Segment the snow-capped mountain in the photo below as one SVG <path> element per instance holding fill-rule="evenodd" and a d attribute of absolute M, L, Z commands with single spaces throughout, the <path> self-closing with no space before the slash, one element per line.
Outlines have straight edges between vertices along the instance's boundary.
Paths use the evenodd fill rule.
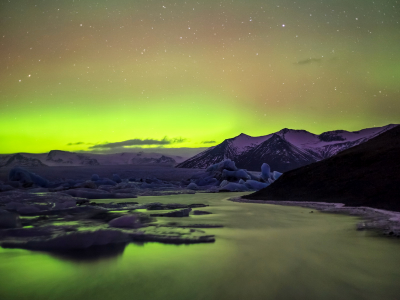
<path fill-rule="evenodd" d="M 51 166 L 68 165 L 73 166 L 92 165 L 99 165 L 99 163 L 96 159 L 88 157 L 88 156 L 66 151 L 57 150 L 53 150 L 48 153 L 48 154 L 45 161 L 47 165 Z"/>
<path fill-rule="evenodd" d="M 131 164 L 135 165 L 152 164 L 166 164 L 175 165 L 178 161 L 180 162 L 184 160 L 179 156 L 165 156 L 161 154 L 157 153 L 152 153 L 136 152 L 138 153 L 130 152 L 125 153 L 109 154 L 92 154 L 91 157 L 96 158 L 101 165 L 120 165 Z"/>
<path fill-rule="evenodd" d="M 184 168 L 205 168 L 212 164 L 216 163 L 228 158 L 236 162 L 237 167 L 253 171 L 259 171 L 263 162 L 270 164 L 271 169 L 283 172 L 290 170 L 333 156 L 339 152 L 367 141 L 398 125 L 391 124 L 386 126 L 373 128 L 364 129 L 359 131 L 351 132 L 340 130 L 325 132 L 319 135 L 314 134 L 304 130 L 294 130 L 285 128 L 277 132 L 265 136 L 253 137 L 243 134 L 233 138 L 227 139 L 220 144 L 210 148 L 187 160 L 177 165 L 177 167 Z"/>
<path fill-rule="evenodd" d="M 85 166 L 108 165 L 143 165 L 147 164 L 156 165 L 169 165 L 173 166 L 177 164 L 177 162 L 182 162 L 184 158 L 177 156 L 168 156 L 158 153 L 133 152 L 110 154 L 98 154 L 84 153 L 84 154 L 58 150 L 53 150 L 48 153 L 35 154 L 31 153 L 26 153 L 8 154 L 0 155 L 0 167 L 11 167 L 18 166 L 27 167 L 50 166 Z"/>
<path fill-rule="evenodd" d="M 15 167 L 13 166 L 29 167 L 46 166 L 46 165 L 42 163 L 39 159 L 30 157 L 27 157 L 19 153 L 15 154 L 7 155 L 0 156 L 0 167 Z"/>

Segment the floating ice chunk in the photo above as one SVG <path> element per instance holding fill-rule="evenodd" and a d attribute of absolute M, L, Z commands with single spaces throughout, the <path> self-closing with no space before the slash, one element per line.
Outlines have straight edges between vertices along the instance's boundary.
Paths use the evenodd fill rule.
<path fill-rule="evenodd" d="M 144 182 L 139 186 L 143 189 L 147 189 L 146 188 L 150 189 L 155 187 L 156 185 L 152 183 L 148 183 Z"/>
<path fill-rule="evenodd" d="M 222 162 L 222 167 L 220 168 L 232 171 L 236 171 L 237 169 L 237 168 L 234 161 L 232 161 L 229 159 L 226 160 Z"/>
<path fill-rule="evenodd" d="M 91 181 L 96 181 L 100 180 L 100 178 L 98 174 L 93 174 L 91 177 Z"/>
<path fill-rule="evenodd" d="M 104 185 L 110 185 L 114 186 L 118 184 L 114 181 L 107 178 L 102 178 L 104 179 L 101 179 L 95 182 L 97 186 Z"/>
<path fill-rule="evenodd" d="M 15 228 L 20 227 L 19 216 L 16 214 L 10 213 L 7 211 L 0 209 L 0 228 Z"/>
<path fill-rule="evenodd" d="M 8 210 L 18 210 L 20 208 L 25 207 L 25 204 L 24 204 L 17 202 L 12 201 L 7 203 L 5 208 Z"/>
<path fill-rule="evenodd" d="M 251 180 L 261 181 L 260 180 L 260 175 L 255 175 L 250 172 L 248 172 L 248 176 L 249 175 Z"/>
<path fill-rule="evenodd" d="M 218 171 L 219 165 L 220 164 L 214 164 L 210 166 L 206 169 L 206 172 L 211 172 Z"/>
<path fill-rule="evenodd" d="M 222 173 L 222 175 L 223 179 L 227 179 L 228 181 L 233 179 L 234 180 L 238 180 L 242 179 L 246 180 L 250 179 L 250 177 L 246 171 L 246 170 L 241 169 L 236 171 L 231 171 L 224 169 Z"/>
<path fill-rule="evenodd" d="M 52 208 L 55 210 L 65 209 L 65 206 L 63 202 L 56 202 Z"/>
<path fill-rule="evenodd" d="M 231 159 L 227 159 L 219 163 L 210 166 L 205 170 L 208 172 L 221 171 L 224 169 L 231 171 L 236 171 L 237 169 L 236 165 L 235 167 L 235 162 L 230 160 Z"/>
<path fill-rule="evenodd" d="M 128 235 L 118 230 L 99 230 L 95 231 L 86 231 L 76 232 L 59 235 L 53 238 L 47 239 L 37 239 L 27 242 L 23 247 L 23 248 L 35 250 L 60 250 L 81 249 L 85 249 L 97 245 L 104 245 L 116 243 L 121 243 L 128 242 L 130 239 Z"/>
<path fill-rule="evenodd" d="M 197 179 L 195 182 L 198 186 L 216 185 L 220 184 L 219 183 L 219 181 L 215 178 L 211 176 L 205 176 L 207 177 Z"/>
<path fill-rule="evenodd" d="M 271 176 L 270 167 L 267 163 L 263 163 L 261 167 L 261 176 L 266 182 Z"/>
<path fill-rule="evenodd" d="M 84 183 L 78 185 L 78 187 L 85 188 L 93 189 L 97 189 L 97 185 L 96 182 L 88 180 L 89 181 L 85 181 Z"/>
<path fill-rule="evenodd" d="M 245 184 L 249 189 L 255 190 L 259 190 L 268 186 L 269 186 L 269 183 L 263 183 L 258 181 L 252 180 L 247 180 Z"/>
<path fill-rule="evenodd" d="M 67 200 L 69 201 L 64 201 L 64 203 L 63 203 L 65 208 L 77 207 L 76 206 L 76 201 L 74 200 Z"/>
<path fill-rule="evenodd" d="M 140 222 L 139 218 L 135 215 L 127 215 L 112 220 L 109 222 L 109 226 L 119 228 L 136 228 L 140 227 Z"/>
<path fill-rule="evenodd" d="M 187 189 L 193 190 L 197 190 L 198 188 L 198 186 L 194 183 L 190 183 L 187 187 Z"/>
<path fill-rule="evenodd" d="M 220 185 L 220 187 L 223 187 L 229 183 L 227 180 L 223 180 Z"/>
<path fill-rule="evenodd" d="M 37 213 L 41 211 L 40 209 L 34 206 L 32 206 L 28 205 L 30 206 L 21 207 L 17 209 L 17 212 L 21 214 L 22 215 L 33 214 Z"/>
<path fill-rule="evenodd" d="M 284 173 L 281 173 L 276 171 L 275 170 L 272 174 L 273 179 L 276 180 Z"/>
<path fill-rule="evenodd" d="M 117 183 L 121 183 L 122 181 L 119 175 L 117 174 L 113 174 L 112 176 L 112 180 L 116 182 Z"/>
<path fill-rule="evenodd" d="M 19 181 L 24 184 L 32 185 L 35 184 L 38 186 L 43 187 L 47 187 L 49 184 L 48 180 L 47 180 L 40 176 L 26 170 L 22 168 L 16 167 L 12 169 L 11 169 L 9 173 L 9 180 L 12 181 Z"/>
<path fill-rule="evenodd" d="M 11 186 L 9 185 L 6 185 L 0 184 L 0 192 L 4 192 L 9 191 L 15 189 Z"/>
<path fill-rule="evenodd" d="M 150 183 L 161 184 L 164 183 L 160 180 L 156 178 L 146 178 L 144 181 L 147 183 L 152 184 Z"/>

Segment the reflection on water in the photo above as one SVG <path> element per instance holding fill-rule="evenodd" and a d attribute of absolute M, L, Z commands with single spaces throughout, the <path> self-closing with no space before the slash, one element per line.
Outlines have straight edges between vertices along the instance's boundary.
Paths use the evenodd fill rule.
<path fill-rule="evenodd" d="M 96 262 L 102 260 L 108 259 L 108 260 L 112 259 L 116 259 L 123 254 L 126 244 L 114 244 L 102 246 L 96 246 L 89 249 L 79 250 L 60 251 L 54 252 L 49 252 L 50 255 L 57 258 L 71 261 L 72 262 Z"/>
<path fill-rule="evenodd" d="M 229 195 L 213 194 L 188 195 L 138 198 L 137 202 L 192 203 L 202 203 L 211 204 L 206 210 L 214 213 L 175 220 L 182 224 L 214 223 L 225 224 L 224 228 L 204 229 L 208 234 L 216 234 L 216 242 L 212 244 L 180 245 L 165 245 L 157 243 L 133 244 L 106 249 L 99 248 L 91 252 L 54 254 L 13 249 L 0 249 L 0 299 L 181 299 L 386 299 L 399 299 L 400 291 L 400 245 L 398 241 L 354 230 L 358 218 L 314 212 L 310 214 L 310 209 L 268 205 L 235 203 L 224 200 Z"/>

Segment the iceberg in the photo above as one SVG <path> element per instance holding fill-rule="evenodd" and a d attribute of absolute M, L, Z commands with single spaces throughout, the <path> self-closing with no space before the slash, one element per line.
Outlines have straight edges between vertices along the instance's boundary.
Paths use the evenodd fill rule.
<path fill-rule="evenodd" d="M 263 163 L 261 167 L 261 176 L 265 181 L 269 181 L 268 180 L 271 176 L 270 167 L 267 163 Z"/>
<path fill-rule="evenodd" d="M 18 181 L 24 184 L 28 185 L 32 185 L 34 184 L 41 187 L 48 187 L 49 183 L 49 181 L 40 176 L 26 170 L 22 168 L 16 167 L 12 169 L 11 169 L 9 173 L 9 180 L 12 181 Z"/>
<path fill-rule="evenodd" d="M 100 178 L 98 174 L 93 174 L 91 177 L 91 181 L 96 181 L 100 180 Z"/>
<path fill-rule="evenodd" d="M 229 159 L 227 159 L 219 163 L 209 166 L 206 170 L 206 172 L 213 172 L 218 171 L 220 172 L 225 169 L 231 171 L 236 171 L 237 169 L 236 165 L 235 167 L 235 162 Z"/>
<path fill-rule="evenodd" d="M 258 181 L 252 180 L 247 180 L 245 184 L 249 189 L 255 190 L 259 190 L 268 186 L 269 186 L 269 183 L 263 183 Z"/>
<path fill-rule="evenodd" d="M 238 180 L 242 179 L 247 180 L 251 178 L 247 172 L 247 171 L 242 169 L 235 171 L 231 171 L 224 169 L 222 173 L 223 180 L 224 179 L 230 180 L 228 179 Z"/>
<path fill-rule="evenodd" d="M 275 170 L 272 174 L 273 179 L 276 180 L 284 173 L 281 173 L 276 171 Z"/>
<path fill-rule="evenodd" d="M 109 222 L 109 226 L 111 227 L 122 228 L 136 228 L 140 227 L 140 222 L 139 218 L 135 215 L 128 215 L 120 217 L 114 219 Z"/>
<path fill-rule="evenodd" d="M 198 186 L 194 183 L 190 183 L 187 187 L 187 189 L 193 190 L 197 190 L 198 188 Z"/>
<path fill-rule="evenodd" d="M 122 181 L 119 175 L 117 174 L 113 174 L 112 176 L 112 180 L 117 183 L 121 183 Z"/>

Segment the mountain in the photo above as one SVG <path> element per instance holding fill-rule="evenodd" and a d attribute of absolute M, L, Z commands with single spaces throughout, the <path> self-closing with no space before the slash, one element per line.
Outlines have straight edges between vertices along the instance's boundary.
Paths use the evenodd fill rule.
<path fill-rule="evenodd" d="M 179 162 L 183 162 L 184 158 L 177 156 L 168 156 L 157 153 L 133 152 L 110 154 L 103 154 L 79 153 L 57 150 L 53 150 L 48 153 L 35 154 L 29 153 L 21 153 L 4 155 L 0 155 L 0 167 L 4 167 L 23 166 L 27 167 L 46 166 L 85 166 L 108 165 L 142 165 L 147 164 L 158 165 L 175 165 Z"/>
<path fill-rule="evenodd" d="M 122 165 L 131 164 L 135 165 L 152 164 L 163 164 L 176 165 L 177 161 L 182 161 L 183 159 L 179 156 L 166 156 L 158 153 L 130 152 L 125 153 L 109 154 L 92 154 L 91 157 L 96 158 L 101 165 Z"/>
<path fill-rule="evenodd" d="M 327 159 L 285 173 L 271 185 L 246 197 L 246 199 L 263 200 L 319 201 L 344 203 L 349 206 L 363 206 L 396 211 L 400 211 L 400 126 L 397 126 L 366 142 L 343 151 Z"/>
<path fill-rule="evenodd" d="M 6 155 L 1 157 L 0 160 L 0 167 L 12 167 L 19 166 L 24 167 L 28 167 L 47 166 L 38 159 L 36 158 L 27 157 L 23 155 L 18 153 L 19 154 Z"/>
<path fill-rule="evenodd" d="M 285 128 L 277 132 L 265 136 L 253 137 L 243 134 L 231 139 L 227 139 L 220 144 L 210 148 L 187 160 L 177 165 L 178 168 L 205 168 L 212 164 L 216 163 L 228 158 L 236 162 L 237 167 L 253 171 L 259 171 L 263 162 L 268 163 L 272 169 L 280 172 L 284 172 L 310 164 L 332 156 L 346 149 L 356 146 L 369 140 L 396 126 L 391 124 L 383 127 L 369 128 L 354 132 L 350 132 L 342 130 L 330 131 L 317 135 L 304 130 L 294 130 Z"/>
<path fill-rule="evenodd" d="M 57 150 L 53 150 L 48 153 L 48 154 L 46 158 L 46 164 L 50 165 L 51 166 L 68 165 L 72 166 L 91 165 L 91 166 L 95 165 L 99 165 L 99 163 L 96 159 L 88 157 L 88 156 L 66 151 Z"/>

